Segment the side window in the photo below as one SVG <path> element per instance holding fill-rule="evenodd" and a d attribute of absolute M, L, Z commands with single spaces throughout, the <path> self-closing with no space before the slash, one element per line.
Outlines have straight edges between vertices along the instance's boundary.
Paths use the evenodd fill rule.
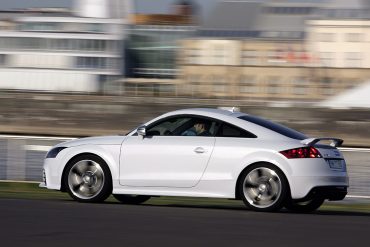
<path fill-rule="evenodd" d="M 182 131 L 180 135 L 183 136 L 215 136 L 215 134 L 218 130 L 220 125 L 217 121 L 206 118 L 197 117 L 193 117 L 191 122 L 192 124 Z"/>
<path fill-rule="evenodd" d="M 225 123 L 223 123 L 220 128 L 216 136 L 219 137 L 228 137 L 245 138 L 256 138 L 257 136 L 247 131 L 235 126 Z"/>
<path fill-rule="evenodd" d="M 158 123 L 154 123 L 154 125 L 148 127 L 146 132 L 148 136 L 215 136 L 221 124 L 218 121 L 200 117 L 186 116 L 182 116 L 180 117 L 175 117 L 167 119 Z"/>
<path fill-rule="evenodd" d="M 147 130 L 147 135 L 150 136 L 171 136 L 178 135 L 178 130 L 184 128 L 189 125 L 191 124 L 191 118 L 189 117 L 173 117 L 175 118 L 170 118 L 155 124 L 154 126 L 150 126 Z"/>

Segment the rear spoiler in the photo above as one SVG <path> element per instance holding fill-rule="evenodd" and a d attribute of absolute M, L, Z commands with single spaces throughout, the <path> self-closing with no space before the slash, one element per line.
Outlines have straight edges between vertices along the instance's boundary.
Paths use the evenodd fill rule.
<path fill-rule="evenodd" d="M 302 140 L 301 143 L 308 146 L 312 146 L 319 142 L 323 140 L 329 140 L 331 141 L 330 146 L 337 147 L 341 146 L 344 140 L 335 138 L 327 137 L 323 137 L 325 138 L 310 138 Z"/>

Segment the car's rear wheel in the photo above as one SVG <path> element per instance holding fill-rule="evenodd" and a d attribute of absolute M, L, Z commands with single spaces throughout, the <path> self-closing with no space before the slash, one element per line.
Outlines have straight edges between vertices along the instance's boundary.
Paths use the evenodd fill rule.
<path fill-rule="evenodd" d="M 240 182 L 239 186 L 239 190 L 241 194 L 241 197 L 246 205 L 248 207 L 256 211 L 276 211 L 281 209 L 287 195 L 288 187 L 288 183 L 284 175 L 278 168 L 273 165 L 266 163 L 261 163 L 252 166 L 248 168 L 243 172 Z"/>
<path fill-rule="evenodd" d="M 291 211 L 301 213 L 307 213 L 312 212 L 316 210 L 324 203 L 325 199 L 320 197 L 315 197 L 310 200 L 302 202 L 294 202 L 294 201 L 290 199 L 286 201 L 285 208 L 286 208 Z"/>
<path fill-rule="evenodd" d="M 74 158 L 69 162 L 65 170 L 64 181 L 64 185 L 66 189 L 72 198 L 80 202 L 102 202 L 111 194 L 112 190 L 112 185 L 111 174 L 107 165 L 104 160 L 97 156 L 93 155 L 81 155 Z"/>
<path fill-rule="evenodd" d="M 116 199 L 122 203 L 127 204 L 139 204 L 143 203 L 151 198 L 149 197 L 151 196 L 137 195 L 129 195 L 113 194 L 113 195 Z"/>

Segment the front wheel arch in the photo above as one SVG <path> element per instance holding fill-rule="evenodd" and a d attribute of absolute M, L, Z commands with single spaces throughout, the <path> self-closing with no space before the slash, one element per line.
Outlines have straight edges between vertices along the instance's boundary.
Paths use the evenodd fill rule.
<path fill-rule="evenodd" d="M 89 155 L 94 156 L 98 158 L 103 160 L 107 165 L 107 168 L 109 172 L 109 174 L 108 174 L 112 182 L 113 180 L 112 173 L 109 166 L 107 161 L 103 158 L 100 156 L 93 153 L 90 153 L 86 152 L 84 153 L 80 153 L 70 158 L 66 164 L 63 169 L 61 180 L 61 187 L 60 191 L 65 192 L 67 192 L 67 188 L 65 187 L 64 180 L 67 175 L 67 168 L 73 160 L 81 156 Z M 111 186 L 113 186 L 112 183 Z"/>
<path fill-rule="evenodd" d="M 273 166 L 281 172 L 284 176 L 286 180 L 288 186 L 287 191 L 288 189 L 288 195 L 290 195 L 291 194 L 290 189 L 290 185 L 286 175 L 279 167 L 272 163 L 268 162 L 256 162 L 249 165 L 248 165 L 239 173 L 236 184 L 235 185 L 235 199 L 238 200 L 242 200 L 240 188 L 239 184 L 241 183 L 241 178 L 242 180 L 243 174 L 247 171 L 245 170 L 252 168 L 250 167 L 257 166 L 263 164 L 267 164 Z"/>

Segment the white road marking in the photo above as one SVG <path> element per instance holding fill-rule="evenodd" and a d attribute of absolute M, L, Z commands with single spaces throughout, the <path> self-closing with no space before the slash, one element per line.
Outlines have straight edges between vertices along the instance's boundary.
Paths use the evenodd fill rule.
<path fill-rule="evenodd" d="M 352 198 L 357 198 L 366 199 L 370 199 L 370 196 L 366 196 L 356 195 L 348 195 L 345 197 Z"/>
<path fill-rule="evenodd" d="M 48 152 L 52 147 L 52 146 L 36 145 L 24 145 L 25 150 L 32 151 Z"/>
<path fill-rule="evenodd" d="M 346 152 L 364 152 L 368 153 L 369 152 L 370 154 L 370 148 L 347 148 L 343 147 L 341 148 L 337 148 L 341 151 Z"/>

